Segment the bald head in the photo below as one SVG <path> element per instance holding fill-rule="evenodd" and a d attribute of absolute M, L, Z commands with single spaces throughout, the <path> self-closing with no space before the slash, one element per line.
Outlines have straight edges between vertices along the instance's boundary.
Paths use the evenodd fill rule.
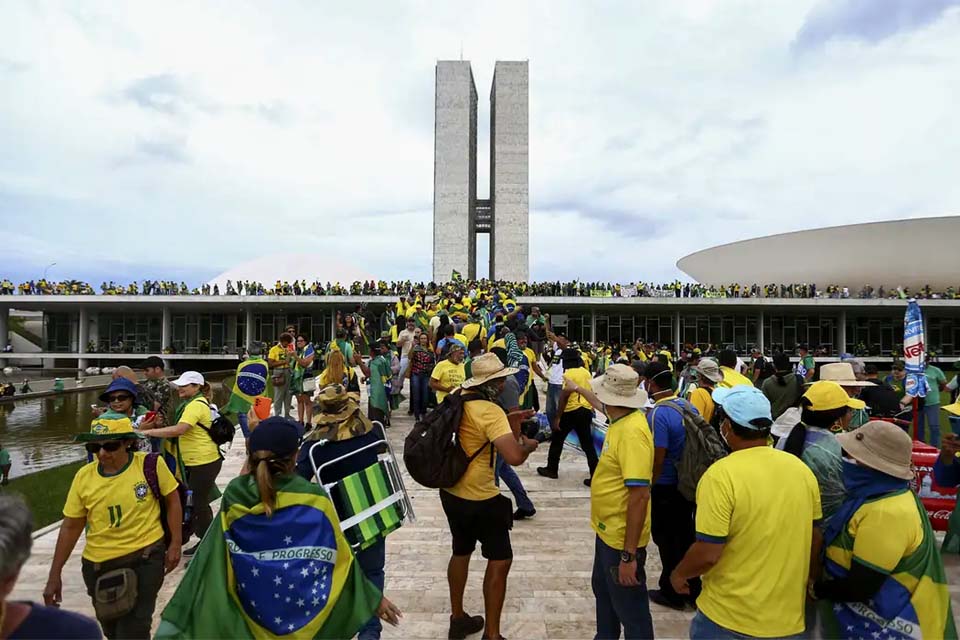
<path fill-rule="evenodd" d="M 123 365 L 115 369 L 112 375 L 112 379 L 124 378 L 134 383 L 138 383 L 138 379 L 134 371 L 129 366 Z"/>

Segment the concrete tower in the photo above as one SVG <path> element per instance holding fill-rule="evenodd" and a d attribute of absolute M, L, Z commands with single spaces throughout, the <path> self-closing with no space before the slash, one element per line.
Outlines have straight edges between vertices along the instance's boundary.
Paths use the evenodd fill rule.
<path fill-rule="evenodd" d="M 439 61 L 436 67 L 433 279 L 438 282 L 448 281 L 455 270 L 465 278 L 476 278 L 476 233 L 490 233 L 490 278 L 525 281 L 529 278 L 528 62 L 496 62 L 491 90 L 490 199 L 478 200 L 476 183 L 477 95 L 470 65 L 468 61 Z"/>

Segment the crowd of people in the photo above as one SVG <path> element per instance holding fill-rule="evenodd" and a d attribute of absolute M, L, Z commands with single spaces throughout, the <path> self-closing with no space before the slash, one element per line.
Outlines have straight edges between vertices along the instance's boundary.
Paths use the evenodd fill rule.
<path fill-rule="evenodd" d="M 364 472 L 370 459 L 343 466 L 343 453 L 367 451 L 376 467 L 376 443 L 406 409 L 421 434 L 453 433 L 462 464 L 438 489 L 451 536 L 449 638 L 501 638 L 503 607 L 513 556 L 512 525 L 538 513 L 515 468 L 548 441 L 546 461 L 535 473 L 549 481 L 567 473 L 560 453 L 572 431 L 583 453 L 595 541 L 591 584 L 596 603 L 596 638 L 654 638 L 652 602 L 677 611 L 695 609 L 690 638 L 797 637 L 817 631 L 827 637 L 957 637 L 943 565 L 925 510 L 910 488 L 912 440 L 903 427 L 914 415 L 926 421 L 930 442 L 943 448 L 934 473 L 942 486 L 960 485 L 960 438 L 939 435 L 939 402 L 911 397 L 899 366 L 883 381 L 876 369 L 855 359 L 821 364 L 806 347 L 769 358 L 756 349 L 746 362 L 732 350 L 638 342 L 631 345 L 578 345 L 537 308 L 518 304 L 512 289 L 459 283 L 438 290 L 433 301 L 403 291 L 389 306 L 386 331 L 359 308 L 338 314 L 334 340 L 317 345 L 297 326 L 287 326 L 273 345 L 254 345 L 239 365 L 228 402 L 218 408 L 201 373 L 187 371 L 169 385 L 159 357 L 143 362 L 145 382 L 126 367 L 118 368 L 89 431 L 77 436 L 92 460 L 73 479 L 44 598 L 49 606 L 62 601 L 62 570 L 84 530 L 83 578 L 106 637 L 149 638 L 159 588 L 184 555 L 193 560 L 161 619 L 158 637 L 224 637 L 320 633 L 317 612 L 333 606 L 323 637 L 380 638 L 382 620 L 395 625 L 403 615 L 383 594 L 387 571 L 385 538 L 393 528 L 385 515 L 371 538 L 351 548 L 340 531 L 344 499 L 330 501 L 324 488 Z M 95 628 L 35 605 L 13 604 L 13 619 L 26 636 L 100 637 Z M 223 459 L 216 437 L 225 421 L 239 425 L 247 452 L 244 469 L 225 489 L 219 516 L 210 509 Z M 470 561 L 478 543 L 486 559 L 482 616 L 464 607 Z M 29 534 L 29 512 L 5 498 L 0 531 L 0 546 Z M 11 588 L 27 554 L 0 548 L 0 583 Z M 647 591 L 645 562 L 650 539 L 661 557 L 657 588 Z M 951 390 L 944 373 L 932 365 L 926 370 L 931 389 Z M 328 571 L 341 577 L 336 591 L 320 579 Z M 943 408 L 960 417 L 960 401 Z M 358 404 L 366 386 L 366 413 Z M 501 480 L 515 500 L 500 492 Z"/>
<path fill-rule="evenodd" d="M 676 281 L 658 284 L 639 281 L 628 283 L 590 282 L 512 282 L 480 280 L 467 282 L 456 280 L 449 283 L 398 281 L 355 281 L 348 285 L 315 280 L 311 283 L 302 280 L 278 280 L 272 284 L 253 281 L 227 281 L 222 290 L 218 284 L 189 287 L 185 282 L 147 280 L 122 284 L 103 282 L 99 287 L 101 295 L 151 295 L 304 296 L 332 296 L 357 295 L 390 297 L 399 295 L 427 297 L 440 295 L 452 285 L 460 286 L 468 290 L 491 288 L 510 291 L 512 296 L 548 297 L 625 297 L 716 298 L 846 299 L 850 298 L 867 299 L 957 299 L 958 288 L 952 286 L 938 292 L 928 285 L 912 290 L 908 287 L 866 285 L 857 290 L 834 284 L 820 287 L 814 283 L 709 285 Z M 0 282 L 0 295 L 95 295 L 95 289 L 87 283 L 75 280 L 52 282 L 42 279 L 14 285 L 8 278 Z"/>

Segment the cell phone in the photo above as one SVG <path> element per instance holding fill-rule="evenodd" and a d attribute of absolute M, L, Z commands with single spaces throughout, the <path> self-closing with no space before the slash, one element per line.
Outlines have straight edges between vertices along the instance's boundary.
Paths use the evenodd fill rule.
<path fill-rule="evenodd" d="M 149 411 L 145 414 L 144 418 L 144 421 L 151 421 L 153 420 L 157 417 L 158 413 L 157 411 Z"/>

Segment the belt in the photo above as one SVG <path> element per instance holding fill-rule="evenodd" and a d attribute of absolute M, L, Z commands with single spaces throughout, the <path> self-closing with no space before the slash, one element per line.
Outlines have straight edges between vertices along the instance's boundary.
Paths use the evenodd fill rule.
<path fill-rule="evenodd" d="M 131 565 L 140 560 L 145 560 L 157 550 L 164 551 L 166 548 L 162 539 L 141 549 L 122 556 L 101 562 L 86 561 L 91 563 L 95 572 L 99 573 Z"/>

